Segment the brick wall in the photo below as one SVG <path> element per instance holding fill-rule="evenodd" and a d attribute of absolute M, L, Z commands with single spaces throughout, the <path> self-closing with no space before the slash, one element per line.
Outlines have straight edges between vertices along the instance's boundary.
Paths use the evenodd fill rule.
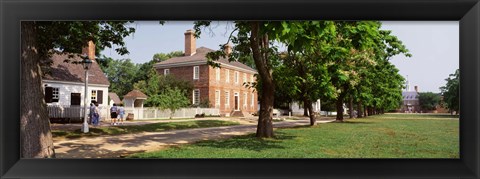
<path fill-rule="evenodd" d="M 258 106 L 258 96 L 256 92 L 243 86 L 244 78 L 245 73 L 247 82 L 251 81 L 253 73 L 246 73 L 233 69 L 229 69 L 230 73 L 229 78 L 230 79 L 228 83 L 226 81 L 227 76 L 225 71 L 229 68 L 223 67 L 220 70 L 220 79 L 217 81 L 216 74 L 217 69 L 206 65 L 199 65 L 200 75 L 198 80 L 193 80 L 193 66 L 168 68 L 171 75 L 174 75 L 180 79 L 191 81 L 194 85 L 194 89 L 200 89 L 200 101 L 207 99 L 210 101 L 210 107 L 215 108 L 215 94 L 216 90 L 220 90 L 220 104 L 218 107 L 222 115 L 233 111 L 235 106 L 235 99 L 234 94 L 238 92 L 239 108 L 241 110 L 250 113 L 256 113 Z M 230 93 L 229 106 L 226 106 L 226 90 Z M 235 83 L 234 76 L 236 70 L 239 75 L 238 83 Z M 244 108 L 244 93 L 247 93 L 247 104 Z M 164 74 L 164 68 L 156 69 L 160 75 Z M 254 105 L 251 107 L 252 95 L 254 95 Z M 193 94 L 191 98 L 192 101 Z"/>

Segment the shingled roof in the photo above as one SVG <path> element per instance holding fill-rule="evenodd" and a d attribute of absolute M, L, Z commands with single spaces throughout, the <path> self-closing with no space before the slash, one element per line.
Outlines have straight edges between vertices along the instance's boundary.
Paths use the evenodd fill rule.
<path fill-rule="evenodd" d="M 111 92 L 108 94 L 111 100 L 113 100 L 114 104 L 121 104 L 122 102 L 119 97 L 116 93 Z"/>
<path fill-rule="evenodd" d="M 71 61 L 80 61 L 83 59 L 78 55 L 74 55 L 73 58 L 69 58 L 69 54 L 54 54 L 51 58 L 52 64 L 49 72 L 42 78 L 45 80 L 50 80 L 72 82 L 76 82 L 85 83 L 85 71 L 82 64 L 76 64 L 65 62 L 66 59 L 69 59 Z M 88 70 L 89 76 L 88 84 L 93 84 L 110 85 L 110 83 L 98 64 L 94 60 L 91 66 L 92 67 Z"/>
<path fill-rule="evenodd" d="M 213 52 L 214 50 L 205 47 L 201 47 L 196 49 L 196 53 L 191 56 L 187 56 L 175 57 L 169 59 L 158 63 L 154 66 L 158 66 L 167 67 L 181 63 L 185 63 L 185 64 L 197 62 L 207 63 L 206 54 L 210 52 Z M 217 61 L 218 62 L 222 64 L 220 65 L 225 64 L 230 65 L 236 67 L 254 72 L 256 72 L 256 70 L 242 63 L 234 61 L 235 62 L 229 62 L 228 59 L 222 58 Z"/>
<path fill-rule="evenodd" d="M 138 90 L 133 90 L 131 91 L 125 95 L 124 94 L 124 98 L 143 98 L 145 99 L 149 97 L 140 91 Z"/>

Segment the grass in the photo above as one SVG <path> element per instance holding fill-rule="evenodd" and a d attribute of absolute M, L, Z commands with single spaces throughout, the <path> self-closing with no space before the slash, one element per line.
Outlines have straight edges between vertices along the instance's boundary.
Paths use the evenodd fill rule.
<path fill-rule="evenodd" d="M 135 154 L 128 157 L 135 158 L 459 158 L 459 123 L 458 116 L 404 114 L 386 114 L 359 119 L 355 119 L 340 123 L 335 122 L 309 127 L 300 127 L 274 130 L 276 137 L 272 139 L 258 139 L 251 135 L 241 136 L 219 141 L 206 141 L 174 147 L 159 151 Z"/>
<path fill-rule="evenodd" d="M 212 120 L 195 120 L 197 121 L 175 122 L 171 122 L 147 124 L 143 125 L 121 126 L 115 126 L 91 128 L 89 129 L 89 133 L 81 133 L 80 129 L 73 131 L 67 131 L 53 130 L 52 133 L 53 137 L 75 138 L 84 137 L 94 137 L 108 135 L 117 135 L 133 133 L 148 132 L 160 132 L 170 130 L 188 129 L 195 128 L 204 128 L 211 127 L 226 126 L 239 125 L 239 123 L 230 121 Z"/>

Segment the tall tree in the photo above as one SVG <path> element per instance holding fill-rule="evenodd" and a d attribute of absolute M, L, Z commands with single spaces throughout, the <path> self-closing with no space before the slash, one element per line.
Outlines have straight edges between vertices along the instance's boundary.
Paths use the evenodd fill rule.
<path fill-rule="evenodd" d="M 455 110 L 456 114 L 460 114 L 460 100 L 459 91 L 460 87 L 459 85 L 460 81 L 459 76 L 460 78 L 460 73 L 458 68 L 454 73 L 449 75 L 449 77 L 444 81 L 447 81 L 446 85 L 441 87 L 440 88 L 441 92 L 443 96 L 443 99 L 447 107 L 450 111 L 452 115 Z"/>
<path fill-rule="evenodd" d="M 49 63 L 45 63 L 53 53 L 81 53 L 82 47 L 87 46 L 88 41 L 93 41 L 99 50 L 114 45 L 118 46 L 115 50 L 120 54 L 124 54 L 128 53 L 122 38 L 134 32 L 133 28 L 128 27 L 128 22 L 124 21 L 107 22 L 103 21 L 80 21 L 76 22 L 70 21 L 23 21 L 21 24 L 21 53 L 22 79 L 20 95 L 21 97 L 20 141 L 21 145 L 21 158 L 53 158 L 55 155 L 52 137 L 50 129 L 49 120 L 44 95 L 41 78 L 44 73 L 48 72 Z"/>
<path fill-rule="evenodd" d="M 270 47 L 272 39 L 276 38 L 272 34 L 271 29 L 265 28 L 268 22 L 262 21 L 235 21 L 235 29 L 232 31 L 238 31 L 236 36 L 231 35 L 229 39 L 236 45 L 233 49 L 233 52 L 227 55 L 224 51 L 225 45 L 229 43 L 221 44 L 221 50 L 211 53 L 208 56 L 212 65 L 219 65 L 213 61 L 217 60 L 221 57 L 226 57 L 230 60 L 235 60 L 241 57 L 251 56 L 255 62 L 255 66 L 258 71 L 257 79 L 261 81 L 262 85 L 262 90 L 259 91 L 259 97 L 261 98 L 260 105 L 259 119 L 258 122 L 256 136 L 262 138 L 268 138 L 274 136 L 272 123 L 275 86 L 274 80 L 272 76 L 273 71 L 272 68 L 272 58 L 270 56 L 275 49 Z M 202 21 L 195 22 L 196 38 L 201 34 L 201 28 L 210 25 L 210 22 Z"/>
<path fill-rule="evenodd" d="M 110 83 L 109 91 L 116 93 L 121 98 L 133 89 L 133 85 L 136 81 L 135 77 L 136 77 L 138 71 L 139 65 L 134 64 L 130 59 L 121 59 L 119 60 L 110 60 L 108 67 L 105 68 L 103 72 L 105 73 Z"/>

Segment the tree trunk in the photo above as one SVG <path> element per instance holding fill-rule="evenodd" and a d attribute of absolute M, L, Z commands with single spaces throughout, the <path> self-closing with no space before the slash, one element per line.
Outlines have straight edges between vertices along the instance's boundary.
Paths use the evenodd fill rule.
<path fill-rule="evenodd" d="M 354 98 L 350 97 L 349 102 L 349 117 L 350 119 L 354 118 L 353 107 L 353 99 Z"/>
<path fill-rule="evenodd" d="M 337 113 L 336 120 L 339 121 L 343 121 L 343 114 L 344 110 L 343 107 L 343 103 L 344 97 L 345 95 L 341 93 L 337 99 L 336 103 Z"/>
<path fill-rule="evenodd" d="M 316 125 L 315 112 L 314 114 L 312 103 L 310 100 L 306 100 L 307 102 L 307 107 L 309 112 L 310 124 L 312 126 Z"/>
<path fill-rule="evenodd" d="M 250 24 L 251 29 L 250 44 L 254 61 L 258 71 L 262 84 L 260 107 L 259 117 L 257 126 L 256 137 L 263 138 L 269 138 L 274 136 L 273 131 L 272 118 L 273 120 L 273 112 L 274 96 L 275 88 L 272 75 L 272 71 L 269 67 L 268 62 L 268 52 L 261 50 L 262 49 L 268 48 L 268 36 L 265 34 L 259 34 L 260 22 L 251 21 Z"/>
<path fill-rule="evenodd" d="M 303 116 L 309 116 L 308 111 L 309 110 L 308 107 L 308 102 L 306 98 L 304 98 L 303 103 L 304 103 L 303 108 L 304 108 L 304 112 Z"/>
<path fill-rule="evenodd" d="M 42 85 L 40 59 L 36 47 L 36 31 L 35 22 L 27 21 L 21 22 L 21 68 L 20 109 L 21 118 L 20 121 L 20 142 L 21 158 L 54 158 L 55 154 L 54 149 L 48 114 L 44 97 L 44 89 Z"/>
<path fill-rule="evenodd" d="M 367 106 L 363 106 L 364 116 L 367 117 L 369 116 L 368 110 L 366 109 L 368 109 Z"/>
<path fill-rule="evenodd" d="M 363 116 L 363 110 L 362 105 L 360 100 L 357 104 L 357 109 L 358 113 L 357 117 L 360 118 L 364 117 Z"/>

